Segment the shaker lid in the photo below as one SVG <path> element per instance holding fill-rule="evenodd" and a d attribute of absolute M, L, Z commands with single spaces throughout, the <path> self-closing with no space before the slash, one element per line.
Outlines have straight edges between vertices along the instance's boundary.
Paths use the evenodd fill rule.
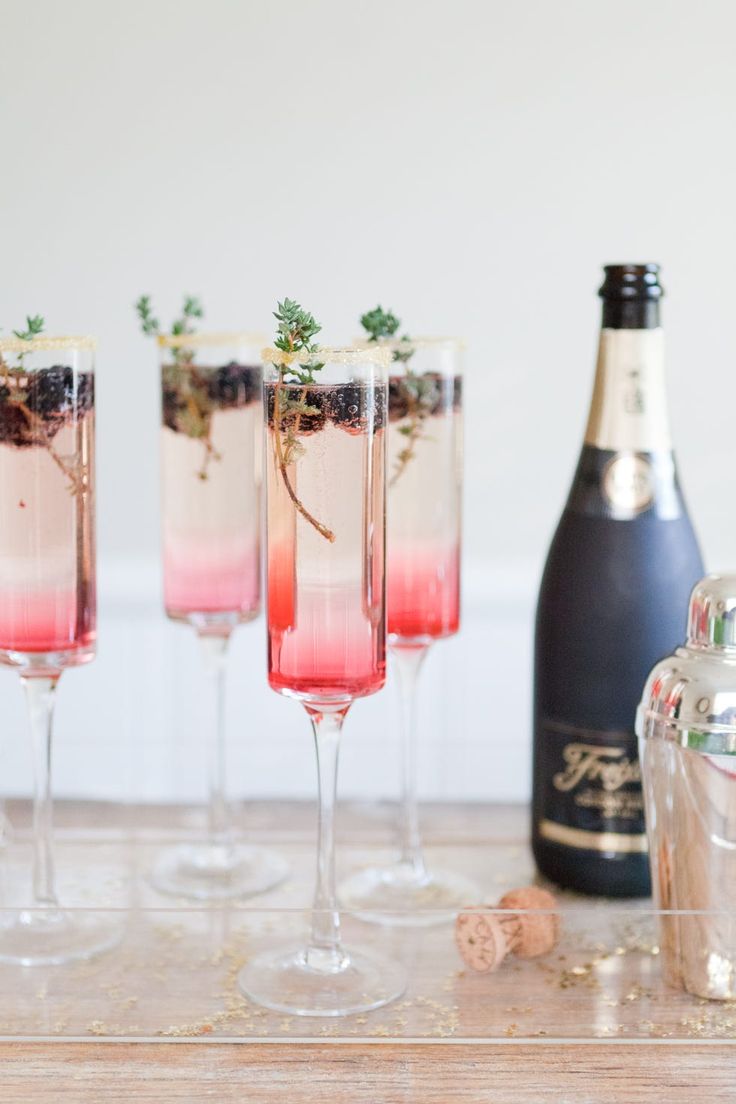
<path fill-rule="evenodd" d="M 705 577 L 697 584 L 692 593 L 689 608 L 688 631 L 688 644 L 716 649 L 725 648 L 736 648 L 736 575 L 718 575 L 714 574 Z"/>
<path fill-rule="evenodd" d="M 687 639 L 685 645 L 657 664 L 648 677 L 637 713 L 636 730 L 639 737 L 655 737 L 675 740 L 682 745 L 713 755 L 736 754 L 736 575 L 708 575 L 696 585 L 690 598 Z"/>

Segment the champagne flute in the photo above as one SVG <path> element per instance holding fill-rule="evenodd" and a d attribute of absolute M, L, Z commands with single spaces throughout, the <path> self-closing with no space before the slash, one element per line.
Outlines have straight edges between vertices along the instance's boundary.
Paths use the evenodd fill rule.
<path fill-rule="evenodd" d="M 393 864 L 368 867 L 351 875 L 340 887 L 340 900 L 367 920 L 409 925 L 429 925 L 447 920 L 456 908 L 477 898 L 478 888 L 459 872 L 429 868 L 425 858 L 419 825 L 416 789 L 416 721 L 418 678 L 430 645 L 458 633 L 460 617 L 460 559 L 462 480 L 462 405 L 461 342 L 450 338 L 380 340 L 379 344 L 393 355 L 389 378 L 387 580 L 388 644 L 398 684 L 402 770 L 399 855 Z"/>
<path fill-rule="evenodd" d="M 56 889 L 52 833 L 51 751 L 55 691 L 63 671 L 89 662 L 95 657 L 96 613 L 94 460 L 94 342 L 93 338 L 30 336 L 42 328 L 41 319 L 29 319 L 29 337 L 0 338 L 0 663 L 18 670 L 27 702 L 34 772 L 33 845 L 33 903 L 0 928 L 0 962 L 50 966 L 90 957 L 114 946 L 122 935 L 119 926 L 93 913 L 73 914 L 60 907 Z"/>
<path fill-rule="evenodd" d="M 301 361 L 278 349 L 263 351 L 269 367 L 264 389 L 266 422 L 268 649 L 270 687 L 301 702 L 309 716 L 316 745 L 319 789 L 319 834 L 316 889 L 310 935 L 305 946 L 265 953 L 247 964 L 238 978 L 241 990 L 250 999 L 273 1010 L 299 1015 L 336 1016 L 376 1009 L 402 994 L 406 980 L 402 965 L 342 945 L 335 890 L 333 821 L 340 736 L 344 718 L 355 699 L 381 690 L 385 679 L 385 595 L 384 591 L 386 367 L 391 357 L 384 349 L 320 349 L 302 355 Z"/>
<path fill-rule="evenodd" d="M 206 686 L 202 699 L 209 761 L 208 834 L 204 842 L 183 844 L 162 852 L 154 868 L 151 881 L 160 892 L 193 900 L 222 900 L 259 894 L 279 884 L 289 873 L 285 859 L 268 849 L 235 840 L 226 799 L 225 685 L 228 644 L 235 628 L 258 617 L 261 605 L 260 565 L 262 454 L 262 371 L 258 354 L 264 339 L 249 333 L 186 333 L 157 337 L 161 354 L 162 410 L 161 447 L 164 597 L 168 618 L 192 626 L 198 637 Z"/>

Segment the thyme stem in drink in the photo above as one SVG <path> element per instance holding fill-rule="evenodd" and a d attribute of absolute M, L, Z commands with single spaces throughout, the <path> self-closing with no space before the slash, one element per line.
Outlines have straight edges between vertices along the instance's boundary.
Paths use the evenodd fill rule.
<path fill-rule="evenodd" d="M 0 351 L 0 368 L 3 380 L 2 395 L 0 399 L 0 420 L 3 406 L 20 416 L 25 424 L 22 436 L 26 444 L 33 444 L 44 448 L 68 481 L 68 490 L 75 495 L 81 495 L 86 488 L 86 474 L 81 467 L 81 461 L 71 465 L 56 451 L 53 441 L 53 434 L 43 414 L 29 406 L 29 400 L 35 405 L 36 400 L 30 400 L 28 372 L 23 364 L 28 351 L 22 350 L 16 354 L 17 363 L 12 369 Z M 27 315 L 25 330 L 13 330 L 13 335 L 21 341 L 30 343 L 44 332 L 45 320 L 41 315 Z"/>
<path fill-rule="evenodd" d="M 397 344 L 393 351 L 393 359 L 406 365 L 404 378 L 397 383 L 407 406 L 406 422 L 397 429 L 406 439 L 406 443 L 396 457 L 394 471 L 388 483 L 389 487 L 393 486 L 416 455 L 416 446 L 423 438 L 424 422 L 430 412 L 434 389 L 433 381 L 425 379 L 413 372 L 409 365 L 415 350 L 408 335 L 396 338 L 401 322 L 390 310 L 385 310 L 379 305 L 374 309 L 362 315 L 360 321 L 371 343 L 394 339 Z M 400 348 L 401 343 L 407 343 L 407 349 Z"/>
<path fill-rule="evenodd" d="M 306 521 L 330 542 L 335 542 L 335 534 L 312 514 L 301 501 L 290 480 L 288 469 L 305 451 L 298 437 L 302 417 L 319 415 L 320 410 L 307 402 L 307 386 L 315 383 L 314 374 L 325 366 L 314 359 L 320 347 L 312 340 L 321 329 L 311 313 L 304 310 L 294 301 L 287 298 L 278 304 L 274 316 L 278 323 L 275 347 L 287 354 L 287 362 L 278 366 L 279 377 L 274 390 L 274 439 L 277 464 L 285 487 L 296 509 Z M 294 385 L 298 385 L 298 394 L 292 395 Z"/>
<path fill-rule="evenodd" d="M 202 463 L 196 474 L 199 479 L 204 481 L 208 480 L 208 468 L 211 460 L 220 460 L 220 455 L 214 447 L 211 439 L 212 425 L 212 402 L 209 395 L 206 381 L 197 374 L 194 364 L 195 353 L 193 349 L 183 344 L 171 346 L 171 358 L 174 364 L 163 366 L 164 384 L 174 392 L 179 400 L 176 428 L 190 437 L 202 440 L 204 451 Z M 180 315 L 172 322 L 169 336 L 178 337 L 195 333 L 194 321 L 204 317 L 204 309 L 198 297 L 186 295 L 184 299 Z M 134 305 L 145 336 L 162 336 L 161 326 L 158 318 L 154 315 L 150 295 L 141 295 Z"/>

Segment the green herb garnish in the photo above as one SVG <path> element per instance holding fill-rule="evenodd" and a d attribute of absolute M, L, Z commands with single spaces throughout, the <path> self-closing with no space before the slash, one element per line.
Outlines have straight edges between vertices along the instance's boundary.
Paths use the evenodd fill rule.
<path fill-rule="evenodd" d="M 26 316 L 26 331 L 13 330 L 13 335 L 22 340 L 29 341 L 43 332 L 44 326 L 44 318 L 39 315 L 33 316 Z"/>
<path fill-rule="evenodd" d="M 399 338 L 395 336 L 401 324 L 399 319 L 391 310 L 386 311 L 379 305 L 375 309 L 364 314 L 359 321 L 368 334 L 368 340 L 374 342 L 393 340 L 398 343 L 406 342 L 410 346 L 405 349 L 395 346 L 393 352 L 393 361 L 406 364 L 404 377 L 390 379 L 390 389 L 395 388 L 406 403 L 408 412 L 397 430 L 407 440 L 397 455 L 393 473 L 389 481 L 389 487 L 393 486 L 416 454 L 416 446 L 423 438 L 424 422 L 431 411 L 436 389 L 434 380 L 417 374 L 408 365 L 415 352 L 409 336 L 405 334 Z"/>
<path fill-rule="evenodd" d="M 320 415 L 321 410 L 307 402 L 307 387 L 315 383 L 314 373 L 324 368 L 324 363 L 314 359 L 320 347 L 312 340 L 321 329 L 311 313 L 304 311 L 296 301 L 285 298 L 283 302 L 279 302 L 274 316 L 278 323 L 274 346 L 289 356 L 288 361 L 278 366 L 279 378 L 275 388 L 274 403 L 274 437 L 276 460 L 285 487 L 297 511 L 328 541 L 334 542 L 335 534 L 315 518 L 299 499 L 289 478 L 288 467 L 303 455 L 304 447 L 298 438 L 302 417 Z"/>
<path fill-rule="evenodd" d="M 44 329 L 45 321 L 43 317 L 39 315 L 29 316 L 26 316 L 26 327 L 25 331 L 13 330 L 14 336 L 23 341 L 31 341 L 42 333 Z M 27 353 L 21 352 L 17 354 L 18 366 L 20 369 L 23 365 L 24 359 Z"/>
<path fill-rule="evenodd" d="M 368 339 L 374 342 L 394 338 L 400 326 L 400 320 L 389 310 L 385 312 L 379 304 L 375 309 L 361 316 L 360 323 L 368 334 Z M 408 362 L 415 352 L 413 348 L 402 350 L 396 347 L 393 354 L 393 361 Z M 404 333 L 397 341 L 410 342 L 410 337 Z"/>
<path fill-rule="evenodd" d="M 175 411 L 171 418 L 170 428 L 191 438 L 201 440 L 204 448 L 203 462 L 196 474 L 200 480 L 208 480 L 209 461 L 222 459 L 211 441 L 213 404 L 207 383 L 194 364 L 195 353 L 193 348 L 182 345 L 169 346 L 172 363 L 162 365 L 162 383 L 164 390 L 172 398 L 168 406 Z M 185 296 L 180 315 L 172 322 L 170 336 L 178 337 L 196 333 L 193 321 L 205 317 L 201 301 L 195 296 Z M 142 295 L 134 305 L 145 336 L 162 336 L 160 320 L 154 315 L 150 296 Z"/>
<path fill-rule="evenodd" d="M 200 319 L 204 317 L 204 310 L 198 298 L 193 296 L 185 296 L 180 316 L 173 321 L 169 334 L 176 337 L 196 333 L 195 328 L 192 323 L 193 319 Z M 153 314 L 150 296 L 142 295 L 135 304 L 135 308 L 140 320 L 142 332 L 147 336 L 160 336 L 162 332 L 159 321 Z M 191 364 L 194 359 L 194 350 L 183 345 L 171 347 L 172 358 L 176 364 Z"/>

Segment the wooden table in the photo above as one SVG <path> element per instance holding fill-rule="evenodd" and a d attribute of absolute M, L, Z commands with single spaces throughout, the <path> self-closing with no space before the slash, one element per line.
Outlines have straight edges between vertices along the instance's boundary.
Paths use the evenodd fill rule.
<path fill-rule="evenodd" d="M 0 1055 L 0 1098 L 4 1104 L 192 1104 L 212 1100 L 220 1104 L 276 1104 L 329 1101 L 333 1104 L 554 1104 L 693 1104 L 697 1101 L 736 1101 L 736 1051 L 729 1046 L 601 1045 L 556 1047 L 527 1045 L 487 1047 L 446 1045 L 371 1047 L 344 1045 L 200 1046 L 196 1045 L 81 1044 L 5 1044 Z"/>
<path fill-rule="evenodd" d="M 596 1104 L 600 1102 L 690 1104 L 700 1100 L 736 1100 L 736 1045 L 719 1041 L 674 1043 L 658 1041 L 559 1044 L 513 1039 L 504 1044 L 444 1041 L 370 1044 L 345 1042 L 209 1044 L 186 1042 L 7 1042 L 0 1045 L 0 1104 L 115 1104 L 121 1102 L 197 1104 L 210 1099 L 218 1102 L 323 1101 L 373 1104 L 479 1102 L 523 1104 Z M 526 817 L 521 809 L 443 808 L 426 809 L 427 836 L 459 839 L 481 833 L 501 839 L 520 838 Z M 385 840 L 389 818 L 361 808 L 342 811 L 340 832 L 346 841 L 359 830 Z M 298 833 L 306 831 L 313 813 L 309 807 L 279 808 L 277 819 Z M 60 808 L 58 820 L 64 825 L 99 822 L 94 806 Z M 258 806 L 242 812 L 243 826 L 253 830 L 270 822 L 273 810 Z M 165 809 L 148 814 L 168 827 L 189 823 L 190 811 Z M 9 810 L 14 824 L 23 822 L 27 810 L 16 805 Z M 121 810 L 120 816 L 140 821 L 140 811 Z"/>

